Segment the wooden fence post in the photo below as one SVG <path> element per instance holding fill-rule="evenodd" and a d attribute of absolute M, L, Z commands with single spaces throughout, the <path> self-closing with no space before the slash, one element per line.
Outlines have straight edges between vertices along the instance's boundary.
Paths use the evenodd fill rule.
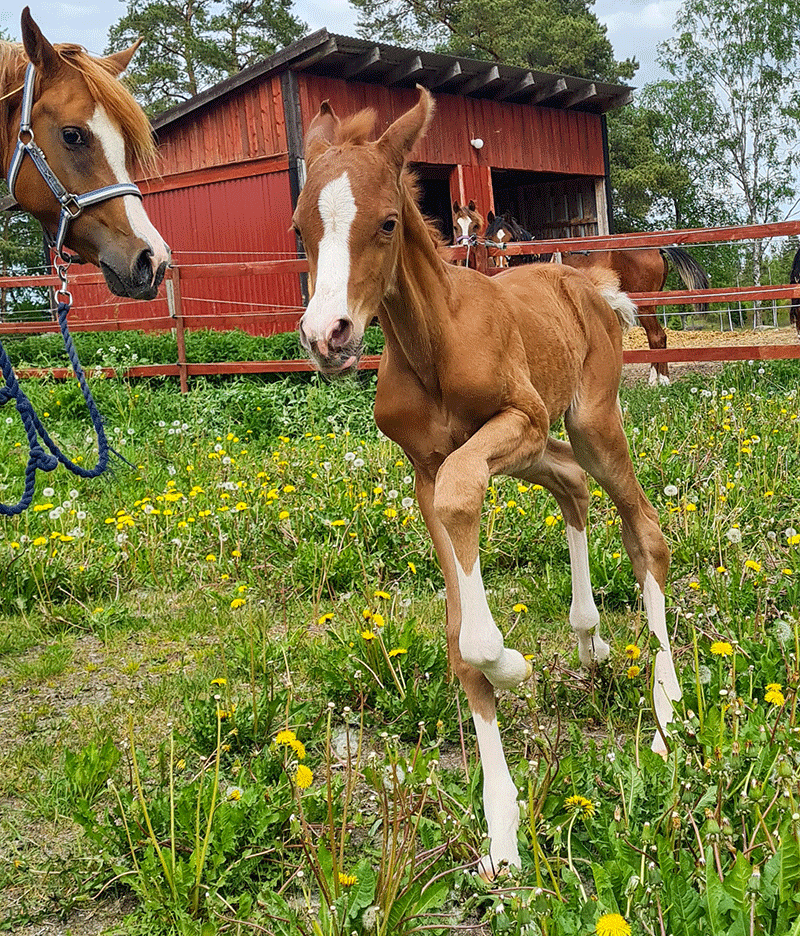
<path fill-rule="evenodd" d="M 174 266 L 171 271 L 171 278 L 166 281 L 167 295 L 170 314 L 175 320 L 175 328 L 180 384 L 181 393 L 188 393 L 188 375 L 186 353 L 184 319 L 182 309 L 182 296 L 180 282 L 180 270 L 178 266 Z"/>

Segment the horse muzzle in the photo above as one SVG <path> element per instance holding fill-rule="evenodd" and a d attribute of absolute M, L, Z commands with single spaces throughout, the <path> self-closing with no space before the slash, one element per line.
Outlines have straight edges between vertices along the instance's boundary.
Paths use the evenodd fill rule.
<path fill-rule="evenodd" d="M 127 269 L 100 256 L 99 263 L 109 290 L 116 295 L 141 300 L 150 300 L 155 298 L 166 271 L 167 264 L 164 260 L 154 269 L 152 261 L 152 253 L 148 248 L 140 253 L 131 267 Z"/>

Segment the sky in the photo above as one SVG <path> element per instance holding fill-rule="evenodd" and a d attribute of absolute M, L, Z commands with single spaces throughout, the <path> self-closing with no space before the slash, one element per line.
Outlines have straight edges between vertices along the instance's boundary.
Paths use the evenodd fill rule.
<path fill-rule="evenodd" d="M 639 87 L 664 75 L 655 63 L 656 45 L 670 36 L 679 0 L 596 0 L 594 12 L 607 27 L 608 36 L 619 59 L 635 56 L 641 64 L 639 70 L 631 83 Z M 67 41 L 79 43 L 93 53 L 103 53 L 109 27 L 121 18 L 127 8 L 127 3 L 113 0 L 84 0 L 76 2 L 61 0 L 28 0 L 34 18 L 51 41 Z M 295 0 L 294 12 L 314 30 L 325 27 L 334 32 L 346 35 L 355 35 L 355 13 L 346 0 Z M 19 15 L 23 4 L 0 0 L 0 27 L 15 39 L 19 38 Z"/>

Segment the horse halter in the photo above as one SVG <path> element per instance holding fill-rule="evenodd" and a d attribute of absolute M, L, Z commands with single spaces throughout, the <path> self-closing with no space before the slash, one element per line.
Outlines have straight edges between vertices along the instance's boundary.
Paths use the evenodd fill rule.
<path fill-rule="evenodd" d="M 51 248 L 63 263 L 68 263 L 62 252 L 69 224 L 80 216 L 84 208 L 119 196 L 134 195 L 141 199 L 143 194 L 134 183 L 117 183 L 82 194 L 70 193 L 52 171 L 43 152 L 35 142 L 31 123 L 35 74 L 35 67 L 30 63 L 27 67 L 24 81 L 19 132 L 17 142 L 8 171 L 7 182 L 10 194 L 15 197 L 14 188 L 26 152 L 62 207 L 55 239 L 45 232 Z"/>

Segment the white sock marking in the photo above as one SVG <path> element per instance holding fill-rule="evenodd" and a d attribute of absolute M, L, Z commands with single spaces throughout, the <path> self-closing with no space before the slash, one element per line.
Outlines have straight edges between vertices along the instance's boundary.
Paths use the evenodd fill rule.
<path fill-rule="evenodd" d="M 655 713 L 659 725 L 663 731 L 673 718 L 673 703 L 681 699 L 682 693 L 673 662 L 666 623 L 664 594 L 651 572 L 647 571 L 642 594 L 649 628 L 659 641 L 660 648 L 657 653 L 654 668 L 654 683 L 653 692 Z M 658 731 L 653 744 L 653 750 L 661 750 L 664 746 Z"/>
<path fill-rule="evenodd" d="M 318 207 L 323 225 L 323 236 L 320 241 L 314 292 L 302 320 L 305 331 L 312 340 L 323 340 L 332 321 L 343 317 L 349 313 L 348 291 L 350 274 L 350 233 L 357 209 L 347 172 L 323 186 L 319 196 Z"/>
<path fill-rule="evenodd" d="M 125 143 L 120 129 L 109 117 L 102 105 L 97 102 L 93 115 L 87 123 L 94 136 L 100 143 L 107 162 L 117 183 L 130 183 L 131 179 L 127 169 Z M 170 259 L 170 251 L 163 239 L 146 214 L 141 199 L 133 195 L 127 195 L 122 198 L 132 233 L 147 244 L 152 254 L 151 263 L 155 272 L 162 263 L 168 263 Z"/>
<path fill-rule="evenodd" d="M 489 836 L 491 840 L 490 853 L 492 867 L 483 866 L 484 871 L 492 878 L 499 868 L 502 861 L 519 868 L 520 862 L 516 835 L 519 822 L 519 808 L 517 802 L 517 792 L 506 763 L 496 718 L 486 722 L 478 713 L 472 712 L 483 770 L 483 798 Z"/>
<path fill-rule="evenodd" d="M 600 616 L 593 597 L 589 569 L 588 544 L 586 530 L 578 530 L 567 524 L 566 531 L 570 557 L 572 585 L 572 601 L 570 611 L 570 623 L 577 636 L 580 662 L 584 665 L 603 661 L 609 657 L 609 645 L 599 637 L 599 626 Z"/>
<path fill-rule="evenodd" d="M 461 615 L 461 626 L 459 640 L 459 649 L 464 660 L 481 671 L 496 688 L 513 688 L 530 675 L 531 667 L 518 651 L 505 648 L 502 634 L 495 623 L 487 602 L 478 559 L 469 574 L 465 573 L 454 551 L 454 556 L 459 588 Z"/>

